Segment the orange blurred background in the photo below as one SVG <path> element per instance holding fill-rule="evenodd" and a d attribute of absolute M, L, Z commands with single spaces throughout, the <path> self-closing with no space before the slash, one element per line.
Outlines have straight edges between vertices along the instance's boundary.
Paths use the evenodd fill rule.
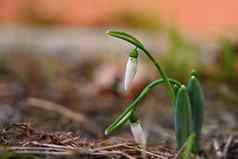
<path fill-rule="evenodd" d="M 30 25 L 35 24 L 39 25 L 60 26 L 86 27 L 113 26 L 127 26 L 134 21 L 132 19 L 141 19 L 140 16 L 145 19 L 142 23 L 154 23 L 155 29 L 160 24 L 167 26 L 174 26 L 181 31 L 191 34 L 198 35 L 211 35 L 224 34 L 230 36 L 236 35 L 238 24 L 238 1 L 232 0 L 227 1 L 225 0 L 168 0 L 164 1 L 152 0 L 122 0 L 118 1 L 102 0 L 42 0 L 0 0 L 0 21 L 1 25 Z"/>

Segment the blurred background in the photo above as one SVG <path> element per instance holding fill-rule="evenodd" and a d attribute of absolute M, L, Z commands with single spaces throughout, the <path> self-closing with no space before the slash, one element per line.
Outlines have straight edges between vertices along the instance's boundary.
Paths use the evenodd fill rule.
<path fill-rule="evenodd" d="M 126 61 L 131 47 L 123 42 L 107 37 L 104 32 L 108 29 L 115 29 L 128 32 L 142 40 L 147 48 L 158 58 L 169 75 L 185 83 L 193 68 L 198 72 L 206 95 L 206 116 L 204 132 L 207 138 L 222 125 L 226 127 L 225 131 L 237 131 L 238 73 L 238 2 L 234 0 L 227 1 L 223 0 L 218 1 L 212 0 L 168 0 L 164 1 L 152 0 L 122 0 L 118 1 L 100 0 L 36 0 L 0 0 L 0 120 L 2 125 L 15 122 L 31 122 L 35 127 L 50 130 L 68 130 L 81 133 L 86 136 L 95 137 L 102 136 L 103 130 L 125 107 L 128 102 L 147 84 L 158 76 L 149 62 L 146 58 L 141 58 L 136 78 L 131 89 L 128 93 L 123 92 L 121 87 Z M 142 104 L 138 113 L 152 137 L 167 139 L 174 138 L 171 129 L 173 128 L 168 99 L 163 89 L 152 91 Z M 128 136 L 128 129 L 122 129 L 120 135 Z M 70 115 L 66 115 L 68 111 Z"/>

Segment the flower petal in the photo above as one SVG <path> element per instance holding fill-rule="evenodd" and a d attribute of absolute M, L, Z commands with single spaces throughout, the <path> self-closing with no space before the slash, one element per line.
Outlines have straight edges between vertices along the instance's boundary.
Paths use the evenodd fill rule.
<path fill-rule="evenodd" d="M 137 58 L 131 57 L 129 57 L 126 67 L 125 75 L 124 84 L 124 89 L 127 90 L 128 90 L 129 86 L 134 78 L 136 74 L 137 68 Z"/>
<path fill-rule="evenodd" d="M 135 142 L 139 144 L 144 148 L 146 147 L 146 135 L 139 121 L 135 121 L 137 122 L 131 122 L 129 123 L 130 125 L 131 130 L 135 140 Z"/>

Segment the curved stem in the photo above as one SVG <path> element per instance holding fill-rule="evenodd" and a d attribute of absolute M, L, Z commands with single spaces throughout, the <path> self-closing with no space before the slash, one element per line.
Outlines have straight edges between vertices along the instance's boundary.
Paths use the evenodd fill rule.
<path fill-rule="evenodd" d="M 176 98 L 175 93 L 173 89 L 169 79 L 165 72 L 163 70 L 160 66 L 159 62 L 156 61 L 154 57 L 150 54 L 148 50 L 147 51 L 144 47 L 140 46 L 136 46 L 139 48 L 143 51 L 155 66 L 157 70 L 160 74 L 162 79 L 164 80 L 167 85 L 169 89 L 169 94 L 172 100 L 172 105 L 174 106 Z"/>
<path fill-rule="evenodd" d="M 163 79 L 159 79 L 157 80 L 156 80 L 147 85 L 138 96 L 134 99 L 132 103 L 128 105 L 126 109 L 122 112 L 116 120 L 106 129 L 105 134 L 109 134 L 114 130 L 120 127 L 127 121 L 131 118 L 133 118 L 134 113 L 136 109 L 136 107 L 139 103 L 139 102 L 143 100 L 144 98 L 152 88 L 160 84 L 164 84 L 165 82 L 165 80 Z M 176 85 L 181 86 L 181 83 L 178 81 L 171 79 L 169 79 L 169 82 Z"/>
<path fill-rule="evenodd" d="M 145 97 L 152 88 L 160 84 L 164 84 L 166 81 L 163 79 L 160 79 L 156 80 L 147 85 L 142 91 L 135 99 L 128 107 L 129 109 L 127 110 L 131 109 L 129 107 L 133 108 L 136 105 Z M 172 79 L 168 79 L 170 86 L 172 82 L 172 84 L 175 84 L 181 86 L 181 83 L 177 81 Z"/>
<path fill-rule="evenodd" d="M 154 58 L 149 52 L 150 51 L 146 50 L 142 42 L 141 42 L 134 37 L 128 34 L 128 33 L 117 31 L 108 30 L 106 33 L 109 35 L 119 39 L 124 40 L 135 46 L 143 51 L 152 62 L 155 66 L 157 70 L 160 74 L 160 75 L 164 81 L 165 81 L 168 86 L 169 90 L 169 94 L 171 98 L 173 107 L 175 104 L 176 96 L 171 84 L 170 85 L 169 79 L 166 74 L 162 69 L 160 66 L 159 62 L 157 62 Z"/>

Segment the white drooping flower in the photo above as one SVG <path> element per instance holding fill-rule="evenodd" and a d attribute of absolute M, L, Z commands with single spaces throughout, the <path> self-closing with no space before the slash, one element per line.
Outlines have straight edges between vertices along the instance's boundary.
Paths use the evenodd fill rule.
<path fill-rule="evenodd" d="M 137 68 L 137 63 L 138 53 L 136 49 L 134 49 L 130 54 L 127 62 L 125 74 L 124 85 L 124 89 L 127 90 L 128 90 L 129 86 L 134 78 L 136 74 Z"/>
<path fill-rule="evenodd" d="M 146 147 L 146 141 L 147 137 L 145 132 L 142 127 L 139 121 L 135 121 L 137 122 L 129 122 L 130 128 L 133 135 L 136 143 L 140 144 L 142 147 L 143 148 L 145 149 Z"/>

